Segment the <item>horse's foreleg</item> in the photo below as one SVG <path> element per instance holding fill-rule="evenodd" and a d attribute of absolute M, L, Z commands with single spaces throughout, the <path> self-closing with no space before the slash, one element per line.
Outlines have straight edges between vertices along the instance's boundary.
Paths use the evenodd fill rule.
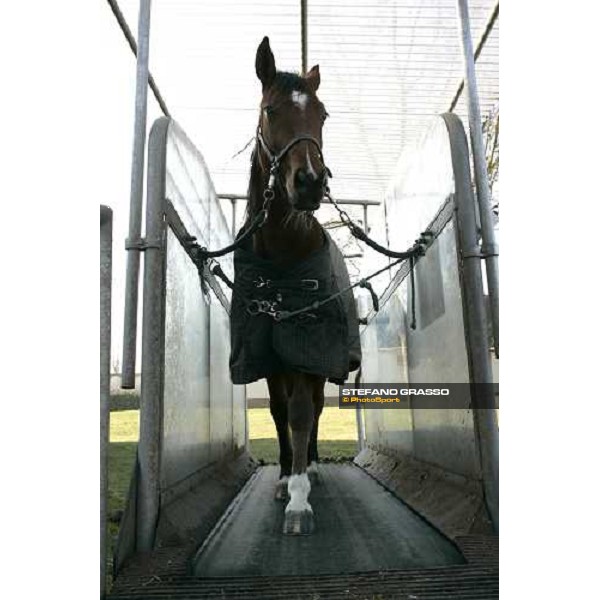
<path fill-rule="evenodd" d="M 288 426 L 288 397 L 284 380 L 282 375 L 275 375 L 267 378 L 270 400 L 270 411 L 275 424 L 278 438 L 279 446 L 280 475 L 275 494 L 275 498 L 279 500 L 285 500 L 287 497 L 287 489 L 288 481 L 292 468 L 292 449 L 290 441 Z"/>
<path fill-rule="evenodd" d="M 318 483 L 318 431 L 319 421 L 324 405 L 324 392 L 325 378 L 319 380 L 314 382 L 313 391 L 312 395 L 314 408 L 313 424 L 308 449 L 308 465 L 307 472 L 312 486 Z"/>
<path fill-rule="evenodd" d="M 288 488 L 290 499 L 285 511 L 284 528 L 284 533 L 291 534 L 307 534 L 312 533 L 314 526 L 313 512 L 308 500 L 311 486 L 307 473 L 308 448 L 314 419 L 314 406 L 312 400 L 312 383 L 313 377 L 305 374 L 293 374 L 292 392 L 288 401 L 288 419 L 292 435 L 292 449 L 293 453 L 292 474 L 289 479 Z"/>

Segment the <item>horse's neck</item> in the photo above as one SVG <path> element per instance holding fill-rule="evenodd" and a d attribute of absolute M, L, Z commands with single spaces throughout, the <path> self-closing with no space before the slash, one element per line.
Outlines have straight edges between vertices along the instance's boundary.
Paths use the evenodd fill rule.
<path fill-rule="evenodd" d="M 264 225 L 253 235 L 253 248 L 255 253 L 263 258 L 271 260 L 280 265 L 288 265 L 301 261 L 312 252 L 323 245 L 323 230 L 320 224 L 314 216 L 301 213 L 290 215 L 287 200 L 277 193 L 269 208 L 268 217 Z M 260 177 L 252 186 L 251 193 L 253 197 L 253 209 L 249 215 L 251 221 L 262 206 L 262 195 L 264 188 L 264 177 Z"/>

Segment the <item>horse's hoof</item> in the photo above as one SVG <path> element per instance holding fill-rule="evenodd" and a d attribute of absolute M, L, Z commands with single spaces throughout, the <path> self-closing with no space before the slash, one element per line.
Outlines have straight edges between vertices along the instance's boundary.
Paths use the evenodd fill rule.
<path fill-rule="evenodd" d="M 307 469 L 307 473 L 311 486 L 311 487 L 320 483 L 320 477 L 318 469 L 318 464 L 314 462 L 309 465 Z"/>
<path fill-rule="evenodd" d="M 300 511 L 286 511 L 285 514 L 283 533 L 289 535 L 308 535 L 313 533 L 314 529 L 314 519 L 312 510 L 308 509 Z"/>
<path fill-rule="evenodd" d="M 275 494 L 275 499 L 279 501 L 286 501 L 289 499 L 288 488 L 288 477 L 284 477 L 278 481 L 276 485 Z"/>

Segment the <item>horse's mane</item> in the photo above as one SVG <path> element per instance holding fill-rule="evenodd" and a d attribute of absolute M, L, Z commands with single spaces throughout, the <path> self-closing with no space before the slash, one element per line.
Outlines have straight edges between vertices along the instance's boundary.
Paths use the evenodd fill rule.
<path fill-rule="evenodd" d="M 255 141 L 255 145 L 251 155 L 251 163 L 249 185 L 247 194 L 248 200 L 245 215 L 246 220 L 253 218 L 262 207 L 263 201 L 263 183 L 258 156 L 257 145 Z M 281 94 L 291 94 L 294 90 L 305 93 L 309 91 L 307 81 L 297 73 L 281 71 L 276 73 L 275 79 L 273 85 Z"/>

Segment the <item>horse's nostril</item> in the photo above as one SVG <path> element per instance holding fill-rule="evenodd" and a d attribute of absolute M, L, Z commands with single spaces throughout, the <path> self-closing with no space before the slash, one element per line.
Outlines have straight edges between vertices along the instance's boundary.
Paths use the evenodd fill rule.
<path fill-rule="evenodd" d="M 296 187 L 301 188 L 309 186 L 308 176 L 307 172 L 303 169 L 297 169 L 295 176 L 295 183 Z"/>

